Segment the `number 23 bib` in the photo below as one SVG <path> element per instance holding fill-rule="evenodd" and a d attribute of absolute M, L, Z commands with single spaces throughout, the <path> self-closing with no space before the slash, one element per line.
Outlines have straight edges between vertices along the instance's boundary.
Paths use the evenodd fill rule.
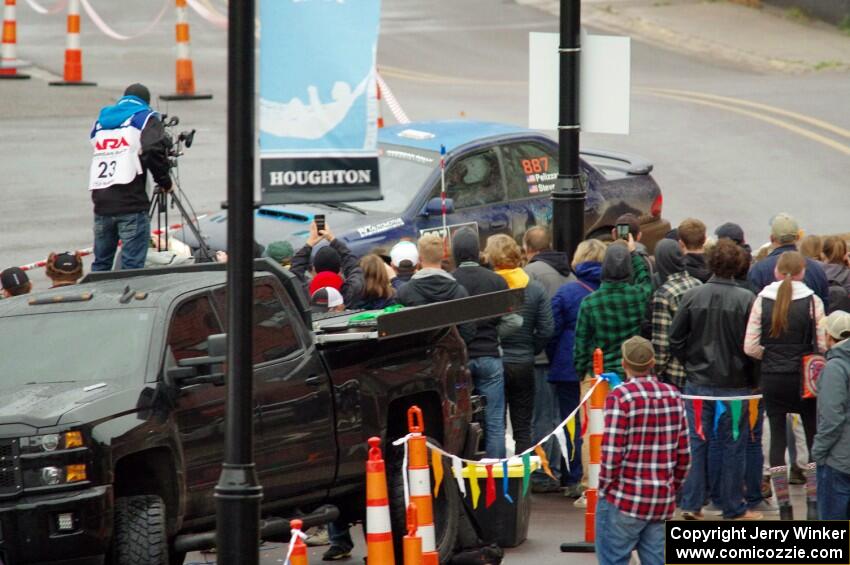
<path fill-rule="evenodd" d="M 131 183 L 143 170 L 140 159 L 141 147 L 141 130 L 131 125 L 131 119 L 127 119 L 119 128 L 97 130 L 91 141 L 94 151 L 90 171 L 89 190 L 96 190 L 105 189 L 115 185 L 121 185 Z"/>

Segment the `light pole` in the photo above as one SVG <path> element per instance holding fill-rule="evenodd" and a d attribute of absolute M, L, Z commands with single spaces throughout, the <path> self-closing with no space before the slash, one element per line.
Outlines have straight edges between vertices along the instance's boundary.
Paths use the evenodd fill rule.
<path fill-rule="evenodd" d="M 558 133 L 559 147 L 559 172 L 555 187 L 551 197 L 553 210 L 552 227 L 555 250 L 567 252 L 571 259 L 577 246 L 584 238 L 584 210 L 586 195 L 580 169 L 579 144 L 580 136 L 579 101 L 579 88 L 581 49 L 580 40 L 581 0 L 560 0 L 560 25 L 559 76 L 560 88 Z"/>
<path fill-rule="evenodd" d="M 262 492 L 253 462 L 252 334 L 253 234 L 254 145 L 255 45 L 255 0 L 234 0 L 229 3 L 227 152 L 227 195 L 229 206 L 229 216 L 227 228 L 228 336 L 227 404 L 226 408 L 225 457 L 219 481 L 215 489 L 217 516 L 217 550 L 218 562 L 225 565 L 257 565 L 259 561 L 259 529 Z"/>

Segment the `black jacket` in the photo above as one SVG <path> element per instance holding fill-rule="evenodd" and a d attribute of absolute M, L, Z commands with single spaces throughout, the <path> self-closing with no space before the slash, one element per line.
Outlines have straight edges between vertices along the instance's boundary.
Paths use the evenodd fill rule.
<path fill-rule="evenodd" d="M 146 179 L 149 170 L 156 185 L 166 188 L 170 188 L 172 183 L 169 175 L 170 165 L 167 153 L 170 145 L 170 141 L 159 118 L 155 114 L 150 116 L 141 133 L 142 152 L 140 158 L 143 170 L 132 182 L 122 185 L 117 184 L 102 190 L 95 190 L 91 192 L 95 215 L 115 215 L 148 212 L 151 204 L 147 192 Z"/>
<path fill-rule="evenodd" d="M 712 277 L 706 284 L 689 290 L 684 294 L 670 330 L 670 350 L 683 364 L 687 373 L 687 382 L 697 385 L 733 388 L 749 387 L 754 385 L 753 361 L 744 353 L 743 347 L 749 313 L 755 298 L 753 293 L 740 287 L 734 280 Z"/>
<path fill-rule="evenodd" d="M 363 292 L 365 285 L 364 276 L 357 257 L 353 255 L 345 243 L 338 239 L 330 241 L 330 246 L 336 250 L 340 257 L 340 266 L 341 274 L 344 280 L 341 292 L 346 308 L 360 308 Z M 309 269 L 312 251 L 312 247 L 306 244 L 293 256 L 289 270 L 301 280 L 308 302 L 310 298 L 309 287 L 310 279 L 306 276 Z"/>
<path fill-rule="evenodd" d="M 422 269 L 413 276 L 410 281 L 404 284 L 397 292 L 397 302 L 404 306 L 420 306 L 440 302 L 468 297 L 470 295 L 465 288 L 459 284 L 452 275 L 440 269 Z M 465 343 L 471 341 L 477 332 L 475 324 L 470 323 L 458 326 L 458 330 Z"/>
<path fill-rule="evenodd" d="M 504 279 L 492 271 L 479 265 L 477 261 L 479 253 L 479 242 L 477 234 L 473 231 L 464 229 L 459 231 L 453 238 L 452 249 L 455 261 L 458 267 L 453 273 L 454 278 L 472 296 L 494 292 L 508 290 L 508 286 Z M 501 318 L 492 318 L 475 323 L 475 335 L 467 343 L 467 347 L 470 358 L 488 357 L 501 357 L 498 328 Z"/>

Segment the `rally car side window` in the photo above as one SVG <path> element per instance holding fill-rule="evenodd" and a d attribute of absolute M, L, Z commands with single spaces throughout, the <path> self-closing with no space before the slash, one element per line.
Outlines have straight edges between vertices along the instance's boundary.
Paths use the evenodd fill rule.
<path fill-rule="evenodd" d="M 498 158 L 494 150 L 489 149 L 462 158 L 456 161 L 447 169 L 446 176 L 447 197 L 453 199 L 456 209 L 467 208 L 505 201 L 504 185 Z"/>
<path fill-rule="evenodd" d="M 538 143 L 528 142 L 506 144 L 501 147 L 509 198 L 513 200 L 532 198 L 551 192 L 554 188 L 558 172 L 558 162 L 554 152 Z"/>
<path fill-rule="evenodd" d="M 204 295 L 189 299 L 178 306 L 172 318 L 168 335 L 168 343 L 176 361 L 207 355 L 207 344 L 209 336 L 222 333 L 222 329 L 208 297 L 205 293 Z"/>

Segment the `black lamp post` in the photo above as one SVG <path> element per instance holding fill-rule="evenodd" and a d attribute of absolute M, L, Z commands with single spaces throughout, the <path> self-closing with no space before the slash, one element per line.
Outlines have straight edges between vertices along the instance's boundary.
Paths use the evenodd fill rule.
<path fill-rule="evenodd" d="M 579 96 L 580 63 L 581 55 L 580 36 L 581 4 L 580 0 L 560 0 L 560 22 L 559 75 L 560 89 L 558 134 L 559 142 L 559 172 L 555 187 L 551 197 L 553 210 L 553 242 L 556 250 L 565 252 L 572 257 L 578 244 L 584 239 L 584 210 L 586 195 L 580 169 L 579 144 L 580 135 Z"/>
<path fill-rule="evenodd" d="M 255 0 L 232 0 L 229 5 L 228 63 L 227 170 L 227 194 L 229 209 L 227 232 L 228 328 L 228 352 L 225 458 L 219 481 L 215 489 L 217 516 L 217 562 L 226 565 L 257 565 L 259 561 L 259 529 L 262 492 L 253 462 L 252 357 L 253 211 L 255 126 L 254 122 L 255 84 Z"/>

